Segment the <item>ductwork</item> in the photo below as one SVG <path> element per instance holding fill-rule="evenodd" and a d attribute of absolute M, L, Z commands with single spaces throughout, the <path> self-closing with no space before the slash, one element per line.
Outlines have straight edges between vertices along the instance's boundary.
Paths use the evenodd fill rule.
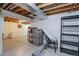
<path fill-rule="evenodd" d="M 17 4 L 16 2 L 16 5 L 18 5 L 23 8 L 36 15 L 35 18 L 36 19 L 42 20 L 47 19 L 47 16 L 42 12 L 44 11 L 42 11 L 33 3 L 26 3 L 28 4 L 24 3 L 19 3 Z"/>
<path fill-rule="evenodd" d="M 27 6 L 29 10 L 33 13 L 37 15 L 35 18 L 38 19 L 42 20 L 47 19 L 47 17 L 43 12 L 43 11 L 38 8 L 35 4 L 31 3 L 27 3 Z"/>

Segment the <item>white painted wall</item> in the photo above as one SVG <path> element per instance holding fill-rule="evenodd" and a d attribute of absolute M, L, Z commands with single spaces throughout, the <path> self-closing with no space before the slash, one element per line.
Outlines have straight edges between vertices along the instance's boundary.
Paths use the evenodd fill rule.
<path fill-rule="evenodd" d="M 58 44 L 60 48 L 60 37 L 61 23 L 61 17 L 65 16 L 74 15 L 79 15 L 79 11 L 75 11 L 77 12 L 73 12 L 69 14 L 70 13 L 62 13 L 49 16 L 48 15 L 48 19 L 36 22 L 31 24 L 33 27 L 37 27 L 44 30 L 47 35 L 51 38 L 53 38 L 53 34 L 56 38 L 57 37 L 59 44 Z M 59 50 L 60 50 L 60 49 L 59 48 Z"/>
<path fill-rule="evenodd" d="M 29 25 L 22 24 L 22 28 L 18 28 L 18 23 L 8 22 L 4 22 L 4 38 L 6 38 L 9 33 L 12 32 L 12 36 L 13 38 L 25 36 L 27 37 L 27 29 Z"/>
<path fill-rule="evenodd" d="M 4 20 L 2 16 L 0 16 L 0 55 L 2 53 L 3 49 L 3 43 L 2 38 L 3 28 Z"/>

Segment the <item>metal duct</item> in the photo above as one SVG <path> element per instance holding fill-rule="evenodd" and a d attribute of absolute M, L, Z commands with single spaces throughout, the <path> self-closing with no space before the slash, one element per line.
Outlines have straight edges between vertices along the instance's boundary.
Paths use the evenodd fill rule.
<path fill-rule="evenodd" d="M 35 4 L 31 3 L 27 3 L 27 6 L 29 10 L 33 13 L 37 15 L 35 18 L 38 19 L 42 20 L 47 19 L 47 17 L 43 12 L 43 11 L 38 8 Z"/>

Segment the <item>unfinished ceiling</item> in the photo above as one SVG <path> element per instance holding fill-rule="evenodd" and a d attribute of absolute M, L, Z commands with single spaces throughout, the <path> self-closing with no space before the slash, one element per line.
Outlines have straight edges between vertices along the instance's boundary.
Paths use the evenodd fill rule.
<path fill-rule="evenodd" d="M 36 4 L 46 15 L 50 15 L 63 12 L 68 12 L 75 11 L 79 10 L 79 3 L 74 3 L 70 4 L 66 3 L 47 3 L 49 4 L 45 3 L 36 3 Z"/>
<path fill-rule="evenodd" d="M 3 3 L 2 6 L 3 9 L 9 11 L 19 14 L 23 16 L 28 17 L 32 19 L 34 18 L 35 14 L 34 14 L 23 8 L 13 3 Z"/>
<path fill-rule="evenodd" d="M 15 18 L 13 18 L 9 16 L 5 16 L 4 19 L 4 21 L 17 23 L 28 24 L 29 24 L 33 21 L 29 20 L 30 21 L 26 20 L 23 20 Z"/>
<path fill-rule="evenodd" d="M 10 22 L 14 22 L 18 23 L 20 21 L 18 19 L 7 16 L 5 16 L 4 19 L 4 21 Z"/>
<path fill-rule="evenodd" d="M 36 6 L 40 9 L 41 9 L 40 13 L 41 11 L 47 16 L 59 13 L 66 12 L 78 11 L 79 9 L 79 3 L 74 3 L 70 4 L 66 3 L 35 3 Z M 1 4 L 3 9 L 6 10 L 19 14 L 23 16 L 28 17 L 32 19 L 34 19 L 36 15 L 33 13 L 25 9 L 20 6 L 13 3 L 5 3 Z M 26 3 L 25 2 L 25 4 L 26 4 Z"/>

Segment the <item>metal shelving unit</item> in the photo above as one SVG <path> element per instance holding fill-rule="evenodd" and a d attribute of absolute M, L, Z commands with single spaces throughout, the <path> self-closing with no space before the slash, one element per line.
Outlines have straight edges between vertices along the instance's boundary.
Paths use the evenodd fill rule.
<path fill-rule="evenodd" d="M 60 39 L 60 52 L 67 53 L 67 54 L 71 54 L 71 55 L 79 56 L 79 31 L 78 30 L 79 30 L 79 24 L 78 24 L 79 21 L 78 19 L 79 19 L 79 15 L 67 16 L 61 18 L 61 39 Z M 70 31 L 72 31 L 74 33 L 73 34 L 67 30 L 68 29 L 70 28 Z M 75 22 L 78 22 L 74 24 L 74 20 Z M 72 24 L 71 23 L 69 24 L 69 22 L 72 22 Z M 73 38 L 75 37 L 75 39 L 72 39 Z M 76 34 L 75 34 L 75 31 L 76 31 Z M 65 31 L 63 29 L 65 29 Z M 67 39 L 66 37 L 68 37 Z M 67 22 L 68 22 L 68 25 Z M 66 22 L 66 24 L 65 23 Z M 77 20 L 76 19 L 77 19 Z M 67 32 L 67 33 L 66 33 Z M 69 32 L 69 33 L 68 32 Z M 65 37 L 64 37 L 65 36 Z M 70 37 L 70 38 L 69 38 Z M 71 39 L 71 40 L 70 39 Z M 74 40 L 75 40 L 75 41 Z M 76 42 L 75 42 L 76 41 Z"/>

